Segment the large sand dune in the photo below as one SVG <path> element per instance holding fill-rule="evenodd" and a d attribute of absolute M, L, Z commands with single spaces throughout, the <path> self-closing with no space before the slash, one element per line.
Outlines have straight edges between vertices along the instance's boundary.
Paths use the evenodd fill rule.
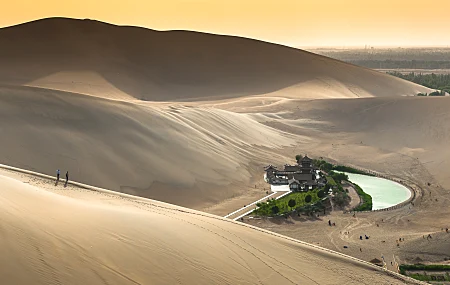
<path fill-rule="evenodd" d="M 124 192 L 223 214 L 230 210 L 209 208 L 225 200 L 232 201 L 238 196 L 249 195 L 248 200 L 237 202 L 240 206 L 265 193 L 259 173 L 265 164 L 286 162 L 285 147 L 318 141 L 310 131 L 301 136 L 261 124 L 257 117 L 244 114 L 252 111 L 248 95 L 257 95 L 258 104 L 264 105 L 269 109 L 262 116 L 276 112 L 280 98 L 344 98 L 412 95 L 426 88 L 386 75 L 299 50 L 249 39 L 181 31 L 161 32 L 135 27 L 121 27 L 95 21 L 54 18 L 41 20 L 7 28 L 0 29 L 0 114 L 1 137 L 0 162 L 52 174 L 57 168 L 68 169 L 75 180 Z M 241 114 L 217 104 L 223 97 L 232 97 Z M 185 103 L 166 102 L 179 100 Z"/>
<path fill-rule="evenodd" d="M 139 105 L 29 87 L 0 87 L 0 121 L 1 137 L 0 160 L 4 163 L 54 175 L 56 169 L 69 170 L 72 179 L 115 190 L 197 208 L 226 199 L 242 192 L 242 188 L 235 188 L 236 184 L 249 184 L 255 171 L 252 167 L 257 162 L 271 157 L 261 149 L 275 149 L 301 142 L 301 138 L 278 131 L 259 123 L 247 115 L 209 108 L 192 108 L 181 105 L 167 107 Z M 257 167 L 258 179 L 261 168 Z"/>
<path fill-rule="evenodd" d="M 253 228 L 214 216 L 150 200 L 135 200 L 125 197 L 82 189 L 69 185 L 66 189 L 61 185 L 55 187 L 52 181 L 37 177 L 0 170 L 0 218 L 1 222 L 0 257 L 2 282 L 8 284 L 209 284 L 412 284 L 416 283 L 357 260 L 274 234 Z"/>
<path fill-rule="evenodd" d="M 428 89 L 400 79 L 296 49 L 248 39 L 183 31 L 160 32 L 136 27 L 121 27 L 95 21 L 52 18 L 0 29 L 0 83 L 36 86 L 122 100 L 137 99 L 152 101 L 163 101 L 205 99 L 274 93 L 293 98 L 358 97 L 412 95 Z"/>
<path fill-rule="evenodd" d="M 223 215 L 265 196 L 267 186 L 262 179 L 262 166 L 292 162 L 296 154 L 306 154 L 375 170 L 420 184 L 430 195 L 417 201 L 416 208 L 389 213 L 367 214 L 350 221 L 347 216 L 334 212 L 330 216 L 339 223 L 332 233 L 319 221 L 275 226 L 269 222 L 267 228 L 340 251 L 344 245 L 352 245 L 345 252 L 366 260 L 393 253 L 407 260 L 415 259 L 423 234 L 441 230 L 447 224 L 450 180 L 448 166 L 450 132 L 448 128 L 450 101 L 446 98 L 406 97 L 429 89 L 390 76 L 291 48 L 247 39 L 181 31 L 161 32 L 135 27 L 120 27 L 90 20 L 46 19 L 0 30 L 0 163 L 53 175 L 56 169 L 69 170 L 71 179 L 112 190 L 172 203 Z M 48 180 L 1 171 L 0 180 L 0 276 L 10 284 L 172 284 L 176 283 L 201 284 L 404 284 L 405 280 L 396 279 L 365 263 L 210 215 L 158 202 L 83 190 L 72 186 L 55 188 Z M 374 238 L 363 252 L 358 249 L 357 233 L 344 238 L 340 231 L 367 229 Z M 438 260 L 448 248 L 436 243 L 427 245 L 425 258 Z M 410 240 L 400 249 L 382 239 L 396 240 L 399 233 Z M 381 219 L 386 219 L 385 232 L 370 228 Z M 448 237 L 441 234 L 436 240 L 446 241 Z"/>

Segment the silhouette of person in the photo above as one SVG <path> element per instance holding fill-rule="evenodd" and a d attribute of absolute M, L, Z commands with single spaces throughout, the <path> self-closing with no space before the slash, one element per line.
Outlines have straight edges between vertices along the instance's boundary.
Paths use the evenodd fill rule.
<path fill-rule="evenodd" d="M 66 173 L 66 185 L 68 183 L 69 175 L 68 170 Z"/>
<path fill-rule="evenodd" d="M 57 176 L 57 183 L 59 181 L 60 177 L 60 171 L 58 168 L 56 172 Z"/>

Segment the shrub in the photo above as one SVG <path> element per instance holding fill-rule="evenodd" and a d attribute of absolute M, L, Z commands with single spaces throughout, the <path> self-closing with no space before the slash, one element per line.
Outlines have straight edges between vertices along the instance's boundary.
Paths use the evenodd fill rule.
<path fill-rule="evenodd" d="M 297 202 L 293 199 L 290 199 L 288 203 L 288 206 L 291 208 L 295 207 L 296 203 Z"/>
<path fill-rule="evenodd" d="M 305 203 L 310 203 L 312 199 L 311 195 L 308 194 L 305 198 Z"/>
<path fill-rule="evenodd" d="M 325 191 L 324 190 L 320 190 L 317 195 L 318 195 L 318 197 L 322 199 L 323 198 L 325 197 Z"/>
<path fill-rule="evenodd" d="M 445 96 L 445 92 L 440 91 L 436 90 L 436 91 L 430 93 L 428 96 Z"/>
<path fill-rule="evenodd" d="M 362 203 L 362 204 L 354 209 L 356 211 L 371 211 L 372 209 L 372 197 L 368 194 L 363 191 L 358 185 L 353 183 L 354 187 L 358 194 L 361 198 L 363 202 Z"/>

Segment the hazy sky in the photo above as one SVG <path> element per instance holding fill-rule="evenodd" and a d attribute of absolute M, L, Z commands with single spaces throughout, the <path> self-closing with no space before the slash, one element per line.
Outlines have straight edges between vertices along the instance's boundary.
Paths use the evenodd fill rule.
<path fill-rule="evenodd" d="M 427 46 L 450 45 L 450 0 L 430 0 L 426 1 L 408 0 L 281 0 L 275 1 L 253 0 L 165 0 L 161 1 L 145 0 L 123 0 L 119 1 L 87 0 L 16 0 L 1 4 L 0 28 L 45 17 L 58 17 L 89 18 L 122 25 L 141 26 L 159 30 L 181 29 L 244 36 L 294 46 L 353 46 L 360 45 L 391 46 L 422 45 Z"/>

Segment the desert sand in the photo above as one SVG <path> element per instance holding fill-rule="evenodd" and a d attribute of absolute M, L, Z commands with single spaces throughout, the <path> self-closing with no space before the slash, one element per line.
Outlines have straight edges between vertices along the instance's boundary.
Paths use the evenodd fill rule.
<path fill-rule="evenodd" d="M 2 282 L 9 284 L 209 284 L 373 284 L 417 284 L 403 278 L 352 258 L 216 216 L 151 200 L 135 199 L 105 192 L 84 189 L 71 185 L 64 187 L 62 182 L 56 187 L 53 180 L 16 172 L 0 170 L 0 186 L 3 192 L 0 196 L 1 230 L 0 250 Z"/>
<path fill-rule="evenodd" d="M 427 88 L 387 75 L 295 49 L 248 39 L 183 31 L 162 32 L 133 27 L 121 27 L 95 21 L 53 18 L 0 29 L 0 163 L 51 175 L 58 169 L 69 170 L 71 179 L 86 184 L 208 212 L 204 214 L 169 204 L 163 211 L 155 200 L 138 207 L 135 202 L 78 189 L 56 190 L 43 182 L 33 187 L 22 183 L 33 179 L 16 177 L 20 182 L 2 178 L 6 191 L 1 204 L 11 237 L 3 250 L 16 256 L 16 268 L 39 263 L 39 247 L 46 255 L 35 275 L 21 276 L 25 281 L 39 275 L 44 285 L 49 279 L 42 272 L 76 284 L 75 272 L 81 272 L 79 281 L 91 278 L 123 278 L 147 284 L 148 272 L 153 272 L 153 280 L 170 281 L 176 277 L 213 283 L 266 282 L 317 282 L 321 284 L 351 283 L 350 275 L 358 276 L 357 285 L 382 275 L 379 284 L 397 282 L 357 261 L 323 258 L 309 246 L 219 218 L 210 214 L 223 216 L 265 196 L 269 186 L 262 179 L 263 167 L 270 164 L 294 163 L 295 154 L 305 154 L 372 170 L 409 181 L 424 190 L 414 209 L 403 208 L 392 212 L 368 213 L 354 220 L 338 212 L 331 213 L 339 226 L 331 233 L 323 221 L 246 221 L 258 226 L 366 260 L 394 255 L 397 260 L 408 262 L 416 258 L 441 262 L 446 258 L 444 242 L 421 246 L 423 233 L 434 233 L 443 241 L 448 238 L 439 231 L 447 225 L 450 179 L 448 173 L 450 101 L 446 98 L 414 98 L 418 92 L 430 92 Z M 359 254 L 358 233 L 346 238 L 339 233 L 345 229 L 370 229 L 381 219 L 387 220 L 385 228 L 370 232 L 375 238 L 365 245 L 371 249 Z M 399 249 L 391 243 L 382 246 L 381 241 L 398 235 L 409 237 Z M 27 250 L 37 244 L 33 260 L 27 258 Z M 200 253 L 178 242 L 180 236 L 186 236 L 185 242 Z M 69 258 L 64 265 L 54 262 L 62 256 Z M 89 262 L 95 271 L 85 271 L 84 262 Z M 181 264 L 188 264 L 197 270 L 182 270 Z M 71 274 L 63 275 L 61 266 L 72 269 Z M 210 242 L 208 250 L 202 251 L 205 240 Z M 95 258 L 88 252 L 91 244 L 95 250 Z M 169 264 L 180 268 L 176 275 Z M 342 250 L 345 244 L 351 245 L 347 251 Z"/>
<path fill-rule="evenodd" d="M 317 141 L 309 132 L 304 135 L 294 134 L 261 123 L 258 116 L 278 116 L 277 106 L 288 106 L 291 99 L 381 97 L 400 98 L 429 90 L 424 87 L 380 73 L 295 49 L 248 39 L 181 31 L 162 32 L 133 27 L 121 27 L 95 21 L 51 18 L 0 29 L 0 105 L 2 117 L 0 124 L 2 130 L 0 162 L 53 175 L 56 167 L 70 169 L 75 180 L 106 188 L 221 214 L 228 211 L 220 204 L 244 195 L 250 201 L 264 193 L 263 188 L 255 190 L 254 185 L 261 185 L 260 176 L 261 167 L 268 162 L 281 163 L 286 161 L 285 148 Z M 252 112 L 252 104 L 268 106 L 266 113 L 248 115 L 246 111 Z M 238 113 L 222 104 L 230 102 L 243 112 Z"/>

